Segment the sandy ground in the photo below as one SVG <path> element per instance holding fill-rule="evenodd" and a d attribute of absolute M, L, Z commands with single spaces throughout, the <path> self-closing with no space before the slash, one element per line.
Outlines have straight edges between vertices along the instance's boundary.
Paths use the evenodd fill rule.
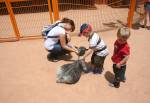
<path fill-rule="evenodd" d="M 150 35 L 150 31 L 143 29 L 141 29 L 136 31 L 132 30 L 132 34 L 129 40 L 129 44 L 131 45 L 131 56 L 129 60 L 126 75 L 127 79 L 126 83 L 122 83 L 120 88 L 118 89 L 109 86 L 108 77 L 112 77 L 112 66 L 111 57 L 113 49 L 113 43 L 116 38 L 115 33 L 116 35 L 116 30 L 105 32 L 100 33 L 100 35 L 104 40 L 108 46 L 109 51 L 110 53 L 105 62 L 105 68 L 104 72 L 100 75 L 95 75 L 91 73 L 87 74 L 83 74 L 79 82 L 73 85 L 59 84 L 56 83 L 56 71 L 57 67 L 65 63 L 72 62 L 70 61 L 66 61 L 62 60 L 56 63 L 50 62 L 46 59 L 47 52 L 43 46 L 43 40 L 24 41 L 4 43 L 0 43 L 0 103 L 150 103 L 150 71 L 149 69 L 150 65 L 150 52 L 149 54 L 150 46 L 149 41 Z M 74 36 L 71 41 L 77 46 L 81 45 L 88 46 L 85 38 L 81 38 Z M 76 60 L 77 56 L 73 54 L 72 60 Z M 86 61 L 90 61 L 90 57 L 88 57 Z"/>

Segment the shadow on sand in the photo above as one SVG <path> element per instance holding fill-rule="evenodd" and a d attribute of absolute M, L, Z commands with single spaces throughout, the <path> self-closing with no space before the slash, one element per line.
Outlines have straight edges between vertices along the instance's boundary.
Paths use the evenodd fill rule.
<path fill-rule="evenodd" d="M 70 53 L 64 54 L 62 56 L 62 54 L 58 56 L 57 54 L 56 58 L 57 56 L 57 60 L 56 61 L 54 60 L 53 59 L 50 52 L 49 54 L 48 52 L 47 57 L 48 62 L 49 61 L 56 62 L 61 60 L 67 61 L 71 61 L 74 62 L 76 60 L 72 60 L 72 55 Z"/>
<path fill-rule="evenodd" d="M 105 75 L 104 75 L 106 80 L 110 83 L 113 83 L 114 77 L 114 76 L 110 71 L 106 71 Z"/>

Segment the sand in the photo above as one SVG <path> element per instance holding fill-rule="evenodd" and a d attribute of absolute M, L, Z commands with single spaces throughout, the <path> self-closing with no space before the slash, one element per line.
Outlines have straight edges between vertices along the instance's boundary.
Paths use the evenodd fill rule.
<path fill-rule="evenodd" d="M 47 60 L 46 56 L 48 52 L 44 48 L 43 44 L 43 40 L 39 39 L 40 40 L 34 40 L 30 41 L 26 40 L 17 42 L 8 42 L 0 44 L 0 103 L 150 103 L 150 68 L 149 70 L 150 64 L 150 52 L 149 54 L 150 46 L 149 41 L 150 35 L 150 31 L 143 29 L 138 30 L 132 30 L 132 34 L 129 40 L 129 43 L 131 47 L 131 55 L 127 65 L 127 69 L 126 76 L 127 80 L 126 83 L 121 83 L 121 87 L 117 89 L 109 86 L 108 77 L 113 75 L 111 58 L 113 50 L 113 43 L 116 38 L 116 30 L 99 33 L 101 37 L 106 43 L 108 47 L 110 53 L 108 57 L 106 58 L 104 67 L 106 67 L 104 71 L 101 75 L 97 75 L 90 73 L 82 75 L 78 83 L 73 85 L 61 84 L 56 84 L 56 71 L 57 67 L 63 64 L 71 62 L 72 61 L 66 61 L 62 60 L 58 62 L 54 63 Z M 72 43 L 78 46 L 82 45 L 88 47 L 87 39 L 74 36 L 72 38 Z M 76 60 L 77 56 L 72 53 L 73 57 L 70 60 Z M 90 62 L 90 56 L 85 60 Z"/>

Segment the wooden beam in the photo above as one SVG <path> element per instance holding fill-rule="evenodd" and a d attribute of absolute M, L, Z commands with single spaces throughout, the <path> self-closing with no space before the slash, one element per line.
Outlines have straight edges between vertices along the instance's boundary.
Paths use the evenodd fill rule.
<path fill-rule="evenodd" d="M 16 42 L 18 40 L 14 37 L 10 37 L 8 38 L 0 38 L 0 43 L 9 42 Z"/>
<path fill-rule="evenodd" d="M 57 21 L 59 18 L 59 13 L 58 4 L 58 0 L 52 0 L 52 4 L 54 16 L 54 21 Z"/>
<path fill-rule="evenodd" d="M 51 0 L 47 0 L 48 2 L 48 6 L 50 18 L 50 22 L 53 23 L 53 20 L 52 11 L 51 7 L 52 9 L 51 5 L 52 5 L 50 1 Z"/>
<path fill-rule="evenodd" d="M 13 28 L 13 29 L 15 33 L 17 41 L 18 40 L 20 39 L 20 35 L 17 25 L 15 17 L 13 11 L 11 7 L 11 5 L 9 1 L 10 0 L 5 0 L 5 2 L 7 9 L 9 13 L 9 15 Z"/>
<path fill-rule="evenodd" d="M 137 0 L 130 0 L 130 6 L 128 14 L 128 27 L 131 28 L 132 26 L 133 18 L 135 9 L 136 1 Z"/>

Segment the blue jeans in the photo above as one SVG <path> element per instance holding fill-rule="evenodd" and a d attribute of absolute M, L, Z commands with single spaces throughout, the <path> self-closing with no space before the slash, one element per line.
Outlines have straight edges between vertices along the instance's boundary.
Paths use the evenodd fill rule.
<path fill-rule="evenodd" d="M 70 52 L 62 48 L 60 43 L 56 43 L 58 44 L 55 44 L 53 49 L 48 51 L 52 53 L 51 54 L 56 56 L 61 55 L 67 53 L 68 53 Z"/>
<path fill-rule="evenodd" d="M 123 80 L 127 79 L 125 77 L 126 68 L 126 65 L 121 66 L 121 68 L 119 70 L 116 65 L 117 64 L 113 64 L 113 71 L 115 75 L 115 80 L 117 80 L 119 78 L 120 81 Z"/>

